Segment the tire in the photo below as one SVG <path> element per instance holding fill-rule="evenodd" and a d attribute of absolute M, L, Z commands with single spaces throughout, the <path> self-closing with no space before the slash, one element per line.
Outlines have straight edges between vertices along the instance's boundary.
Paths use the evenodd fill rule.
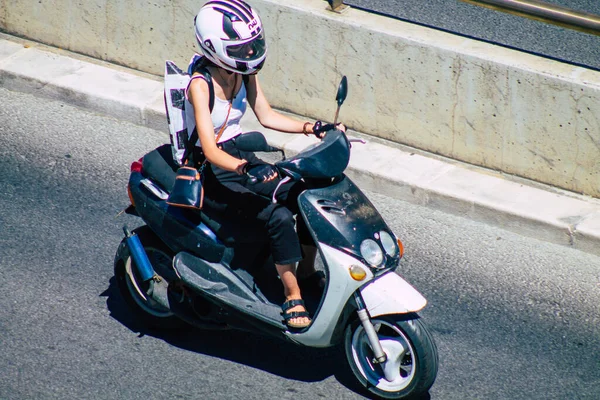
<path fill-rule="evenodd" d="M 346 358 L 353 373 L 361 385 L 380 398 L 389 399 L 408 399 L 426 393 L 434 383 L 438 368 L 438 357 L 437 350 L 431 334 L 416 314 L 402 315 L 390 315 L 375 317 L 372 321 L 388 360 L 385 365 L 393 379 L 389 382 L 385 377 L 382 366 L 372 362 L 374 355 L 369 344 L 365 330 L 358 320 L 346 327 L 344 342 Z"/>
<path fill-rule="evenodd" d="M 115 258 L 114 269 L 116 282 L 120 292 L 125 301 L 135 314 L 144 324 L 154 328 L 165 329 L 175 329 L 184 325 L 183 321 L 176 317 L 169 309 L 158 303 L 146 294 L 149 284 L 141 281 L 125 239 L 123 239 L 118 248 Z M 133 231 L 138 237 L 155 271 L 161 271 L 170 268 L 172 264 L 173 254 L 168 248 L 146 225 Z"/>

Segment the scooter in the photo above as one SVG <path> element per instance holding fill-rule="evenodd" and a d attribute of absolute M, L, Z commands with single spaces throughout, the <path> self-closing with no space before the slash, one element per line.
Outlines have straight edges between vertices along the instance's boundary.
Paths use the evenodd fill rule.
<path fill-rule="evenodd" d="M 438 354 L 432 335 L 416 313 L 426 306 L 426 299 L 395 272 L 404 253 L 403 246 L 368 199 L 343 172 L 349 164 L 351 144 L 361 140 L 349 139 L 344 132 L 333 129 L 327 132 L 323 139 L 295 156 L 274 163 L 282 182 L 303 180 L 308 188 L 298 198 L 300 212 L 318 248 L 326 283 L 321 293 L 303 295 L 312 318 L 311 326 L 302 330 L 287 328 L 282 317 L 283 289 L 269 255 L 264 236 L 226 216 L 168 206 L 165 201 L 174 182 L 177 166 L 173 161 L 170 145 L 161 146 L 132 164 L 128 188 L 131 204 L 126 211 L 143 219 L 145 225 L 131 232 L 125 227 L 125 236 L 116 253 L 114 269 L 117 285 L 126 301 L 145 321 L 159 327 L 170 327 L 187 324 L 206 329 L 240 329 L 285 339 L 302 346 L 324 348 L 339 345 L 343 346 L 349 366 L 359 383 L 381 398 L 394 399 L 408 398 L 428 391 L 433 384 L 438 370 Z M 249 151 L 274 151 L 260 133 L 248 133 L 240 136 Z M 347 79 L 343 77 L 336 96 L 337 108 L 335 120 L 347 94 Z"/>

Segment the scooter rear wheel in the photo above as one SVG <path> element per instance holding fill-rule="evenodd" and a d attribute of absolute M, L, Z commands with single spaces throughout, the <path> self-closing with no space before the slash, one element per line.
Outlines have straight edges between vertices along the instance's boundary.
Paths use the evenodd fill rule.
<path fill-rule="evenodd" d="M 115 257 L 115 278 L 121 294 L 128 305 L 145 324 L 157 328 L 169 329 L 178 328 L 184 325 L 183 321 L 175 316 L 170 310 L 157 302 L 151 297 L 146 294 L 148 284 L 141 281 L 128 247 L 124 239 L 120 244 Z M 146 225 L 133 231 L 138 237 L 155 271 L 167 270 L 172 265 L 173 254 Z"/>
<path fill-rule="evenodd" d="M 361 384 L 371 392 L 379 397 L 387 399 L 403 399 L 427 392 L 433 384 L 437 374 L 438 364 L 438 358 L 437 349 L 430 333 L 416 314 L 410 315 L 389 315 L 373 318 L 372 321 L 388 361 L 383 365 L 373 362 L 374 354 L 369 343 L 366 333 L 361 324 L 357 321 L 347 327 L 345 337 L 345 351 L 348 362 L 354 375 Z"/>

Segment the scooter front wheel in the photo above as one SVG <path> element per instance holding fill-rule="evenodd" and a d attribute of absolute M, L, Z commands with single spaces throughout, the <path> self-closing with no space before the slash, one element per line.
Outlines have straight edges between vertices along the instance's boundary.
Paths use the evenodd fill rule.
<path fill-rule="evenodd" d="M 347 327 L 345 335 L 345 353 L 352 372 L 359 382 L 371 392 L 379 397 L 387 399 L 405 399 L 427 392 L 433 384 L 437 374 L 438 366 L 438 358 L 437 349 L 430 332 L 416 314 L 408 315 L 389 315 L 373 318 L 372 322 L 388 360 L 384 363 L 380 364 L 374 361 L 374 354 L 363 326 L 357 320 Z"/>

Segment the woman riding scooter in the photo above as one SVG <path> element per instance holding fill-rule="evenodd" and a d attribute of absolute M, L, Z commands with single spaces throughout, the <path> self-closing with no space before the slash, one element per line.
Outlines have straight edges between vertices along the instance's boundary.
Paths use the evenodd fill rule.
<path fill-rule="evenodd" d="M 271 253 L 284 288 L 285 300 L 282 306 L 284 320 L 290 328 L 304 328 L 310 325 L 311 320 L 304 304 L 296 275 L 296 262 L 300 273 L 317 281 L 321 279 L 314 267 L 316 249 L 302 219 L 298 218 L 296 233 L 294 215 L 298 213 L 297 196 L 304 190 L 301 182 L 284 184 L 277 191 L 277 204 L 273 204 L 270 199 L 280 180 L 275 169 L 269 164 L 257 158 L 254 153 L 239 150 L 236 146 L 236 137 L 243 134 L 240 121 L 249 103 L 262 126 L 282 132 L 322 135 L 323 128 L 310 122 L 301 122 L 290 118 L 272 109 L 263 92 L 256 74 L 265 62 L 267 51 L 263 26 L 258 14 L 246 3 L 240 0 L 207 1 L 195 18 L 195 34 L 204 57 L 195 57 L 194 73 L 186 91 L 186 116 L 189 133 L 197 129 L 199 140 L 196 146 L 201 148 L 202 160 L 207 160 L 209 164 L 204 170 L 204 186 L 205 190 L 204 209 L 235 214 L 241 223 L 251 220 L 260 224 L 268 235 Z M 197 68 L 206 68 L 212 77 L 215 101 L 211 112 L 209 108 L 210 91 L 203 74 L 197 72 Z M 340 124 L 337 128 L 345 131 L 345 127 Z"/>

